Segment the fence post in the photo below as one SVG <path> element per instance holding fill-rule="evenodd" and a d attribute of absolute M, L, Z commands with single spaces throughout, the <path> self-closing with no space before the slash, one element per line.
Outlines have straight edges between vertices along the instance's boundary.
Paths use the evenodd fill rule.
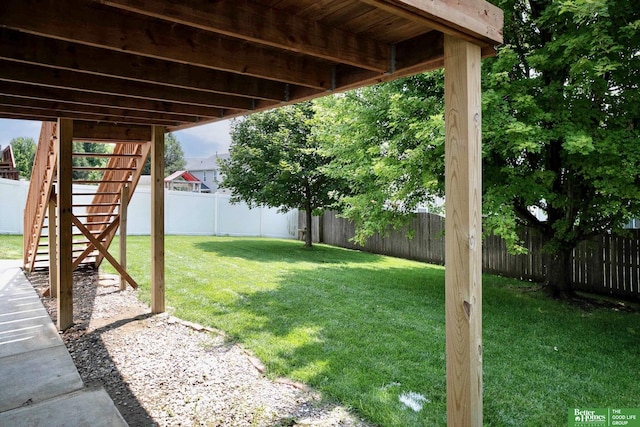
<path fill-rule="evenodd" d="M 214 206 L 214 235 L 217 236 L 218 234 L 218 221 L 219 201 L 219 195 L 216 191 L 215 195 Z"/>

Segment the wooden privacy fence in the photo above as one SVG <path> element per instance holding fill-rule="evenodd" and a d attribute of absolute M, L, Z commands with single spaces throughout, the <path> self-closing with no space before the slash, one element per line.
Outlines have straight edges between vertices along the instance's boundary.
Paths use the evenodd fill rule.
<path fill-rule="evenodd" d="M 572 253 L 572 279 L 575 289 L 591 292 L 625 297 L 640 298 L 639 282 L 640 278 L 640 230 L 628 230 L 628 236 L 620 236 L 608 234 L 601 235 L 582 243 Z M 314 217 L 312 230 L 314 241 L 347 248 L 364 250 L 369 252 L 444 265 L 444 218 L 434 214 L 420 213 L 412 220 L 408 228 L 415 231 L 413 239 L 407 237 L 406 230 L 391 231 L 387 237 L 372 236 L 363 247 L 349 240 L 355 235 L 355 226 L 349 221 L 340 217 L 334 212 L 328 211 L 321 217 Z M 523 246 L 528 249 L 527 254 L 513 255 L 507 252 L 505 240 L 493 235 L 483 239 L 483 271 L 523 280 L 544 281 L 544 265 L 541 252 L 543 244 L 542 238 L 530 228 L 522 231 Z M 300 212 L 299 227 L 304 228 L 304 212 Z"/>

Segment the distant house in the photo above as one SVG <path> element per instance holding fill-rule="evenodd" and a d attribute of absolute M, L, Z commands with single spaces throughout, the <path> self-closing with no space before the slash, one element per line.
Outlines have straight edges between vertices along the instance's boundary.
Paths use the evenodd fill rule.
<path fill-rule="evenodd" d="M 15 161 L 11 145 L 7 145 L 3 150 L 0 146 L 0 178 L 15 180 L 19 180 L 19 172 L 16 168 Z"/>
<path fill-rule="evenodd" d="M 227 153 L 219 154 L 217 153 L 212 156 L 205 158 L 186 158 L 186 163 L 185 170 L 190 173 L 201 181 L 203 185 L 210 189 L 211 193 L 218 191 L 219 184 L 223 181 L 223 177 L 220 172 L 218 160 L 225 160 L 229 158 L 229 154 Z"/>
<path fill-rule="evenodd" d="M 178 171 L 170 175 L 164 179 L 164 185 L 166 189 L 174 191 L 179 191 L 198 192 L 207 193 L 211 190 L 196 177 L 188 171 L 182 170 L 184 171 Z"/>

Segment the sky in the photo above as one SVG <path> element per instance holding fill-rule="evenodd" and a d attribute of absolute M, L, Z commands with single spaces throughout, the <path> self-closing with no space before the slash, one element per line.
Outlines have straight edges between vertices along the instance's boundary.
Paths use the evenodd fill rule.
<path fill-rule="evenodd" d="M 199 126 L 176 132 L 175 135 L 181 144 L 185 157 L 208 157 L 216 153 L 224 153 L 228 152 L 231 141 L 229 133 L 230 129 L 231 119 L 210 124 Z M 0 147 L 6 147 L 14 137 L 31 137 L 37 143 L 39 136 L 41 126 L 41 122 L 33 121 L 4 119 L 0 119 Z"/>

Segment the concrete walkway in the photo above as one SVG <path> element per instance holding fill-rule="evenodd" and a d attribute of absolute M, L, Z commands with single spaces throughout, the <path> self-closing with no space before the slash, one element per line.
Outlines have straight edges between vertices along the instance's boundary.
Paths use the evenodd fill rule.
<path fill-rule="evenodd" d="M 40 299 L 20 268 L 20 261 L 0 261 L 0 426 L 48 426 L 128 426 L 103 388 L 90 389 L 85 387 L 65 346 Z"/>

